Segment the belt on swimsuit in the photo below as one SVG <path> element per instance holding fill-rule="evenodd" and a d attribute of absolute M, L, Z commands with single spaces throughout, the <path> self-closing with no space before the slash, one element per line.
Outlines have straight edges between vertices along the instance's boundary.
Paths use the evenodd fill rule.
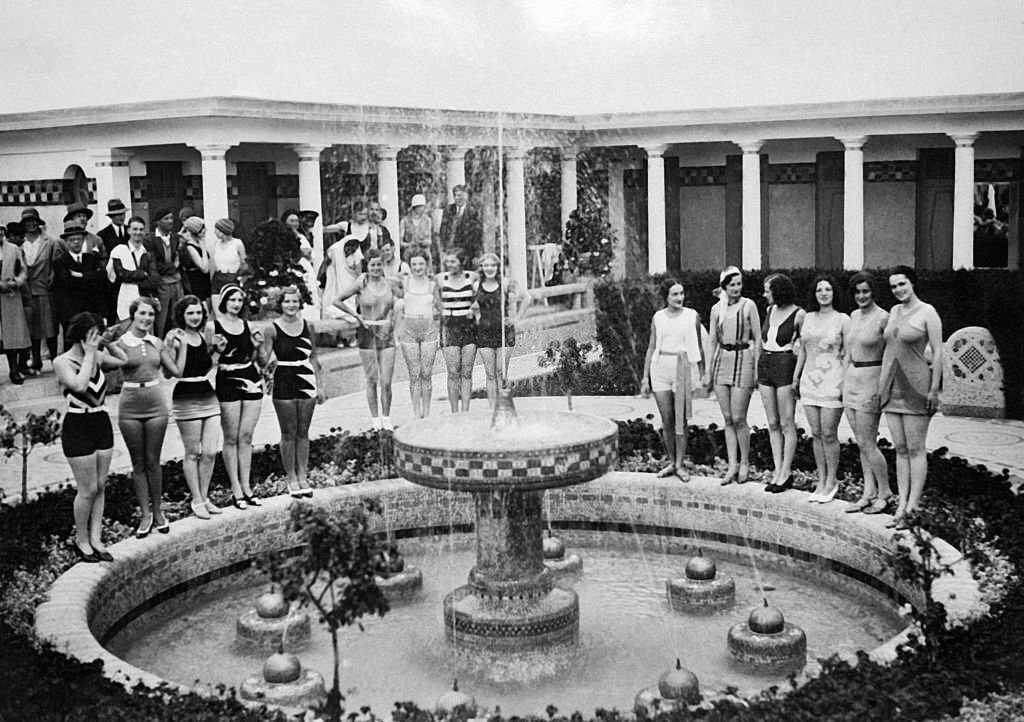
<path fill-rule="evenodd" d="M 851 361 L 853 367 L 858 368 L 870 367 L 881 366 L 882 362 L 880 359 L 875 361 Z"/>
<path fill-rule="evenodd" d="M 199 382 L 208 381 L 208 376 L 199 376 L 197 377 L 183 377 L 177 380 L 183 382 Z"/>
<path fill-rule="evenodd" d="M 790 355 L 794 355 L 794 351 L 790 350 L 782 350 L 778 351 L 772 350 L 762 350 L 762 354 L 775 355 L 782 355 L 786 354 Z"/>
<path fill-rule="evenodd" d="M 732 352 L 746 350 L 750 348 L 750 343 L 744 342 L 745 343 L 725 344 L 721 344 L 720 347 L 724 350 Z"/>
<path fill-rule="evenodd" d="M 471 313 L 469 309 L 458 309 L 460 310 L 448 311 L 442 311 L 442 315 L 446 317 L 453 318 L 467 318 L 471 317 Z"/>
<path fill-rule="evenodd" d="M 153 387 L 159 385 L 160 381 L 159 379 L 151 379 L 153 380 L 139 382 L 135 381 L 124 381 L 122 385 L 123 388 L 136 389 L 140 389 Z"/>
<path fill-rule="evenodd" d="M 278 361 L 277 364 L 278 367 L 295 367 L 306 366 L 310 365 L 308 361 Z"/>
<path fill-rule="evenodd" d="M 428 319 L 432 320 L 436 317 L 432 314 L 403 314 L 403 317 L 409 319 Z"/>
<path fill-rule="evenodd" d="M 226 371 L 235 371 L 247 368 L 253 365 L 253 361 L 249 361 L 244 363 L 226 364 L 219 364 L 219 370 Z"/>
<path fill-rule="evenodd" d="M 671 352 L 658 350 L 658 354 L 664 356 L 679 356 L 681 352 Z"/>
<path fill-rule="evenodd" d="M 108 411 L 104 405 L 94 407 L 77 407 L 69 406 L 67 409 L 67 413 L 80 414 L 92 414 Z"/>

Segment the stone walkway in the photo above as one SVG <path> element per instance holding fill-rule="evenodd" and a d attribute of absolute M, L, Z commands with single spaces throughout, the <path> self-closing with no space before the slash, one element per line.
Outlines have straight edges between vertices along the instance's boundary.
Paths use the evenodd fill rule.
<path fill-rule="evenodd" d="M 1024 479 L 1024 421 L 937 416 L 933 420 L 928 439 L 928 449 L 947 447 L 950 453 L 999 471 L 1006 467 L 1019 485 Z M 316 410 L 311 430 L 313 436 L 323 435 L 338 427 L 360 432 L 371 427 L 364 392 L 358 391 L 334 397 Z M 623 420 L 653 415 L 658 423 L 654 401 L 650 398 L 616 396 L 612 397 L 574 397 L 574 410 Z M 70 478 L 70 471 L 59 446 L 37 449 L 30 458 L 29 487 L 31 493 L 62 484 Z M 7 501 L 20 497 L 20 459 L 12 458 L 0 464 L 0 490 Z M 271 402 L 265 400 L 255 436 L 256 447 L 279 441 L 279 431 Z M 394 383 L 393 421 L 397 426 L 412 419 L 407 381 Z M 722 423 L 715 399 L 694 400 L 694 424 Z M 510 375 L 514 380 L 539 374 L 535 353 L 512 358 Z M 565 398 L 521 398 L 516 400 L 517 408 L 525 410 L 565 409 Z M 434 376 L 433 414 L 448 413 L 445 375 Z M 163 453 L 164 460 L 182 457 L 182 445 L 174 422 L 169 425 Z M 115 421 L 115 449 L 112 471 L 130 470 L 130 461 Z M 754 393 L 748 418 L 752 426 L 764 427 L 765 419 L 759 396 Z M 474 389 L 484 386 L 483 368 L 478 365 L 475 370 Z M 853 438 L 845 419 L 840 426 L 840 439 Z M 63 409 L 62 398 L 54 397 L 50 406 Z M 804 425 L 802 411 L 797 409 L 798 425 Z M 351 368 L 344 373 L 361 375 L 359 368 Z M 478 398 L 472 404 L 483 406 L 487 401 Z M 888 437 L 883 418 L 881 434 Z M 116 399 L 109 406 L 116 411 Z M 171 384 L 164 385 L 169 393 Z"/>

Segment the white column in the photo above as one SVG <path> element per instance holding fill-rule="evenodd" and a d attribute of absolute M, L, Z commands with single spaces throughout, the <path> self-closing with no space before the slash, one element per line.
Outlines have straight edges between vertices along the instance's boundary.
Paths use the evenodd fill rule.
<path fill-rule="evenodd" d="M 626 276 L 625 199 L 623 174 L 624 166 L 622 160 L 612 160 L 609 164 L 609 222 L 615 237 L 614 253 L 611 271 L 612 279 L 622 279 Z"/>
<path fill-rule="evenodd" d="M 839 138 L 844 146 L 844 236 L 843 267 L 848 270 L 858 270 L 864 267 L 864 192 L 863 147 L 867 137 Z"/>
<path fill-rule="evenodd" d="M 314 266 L 318 269 L 324 255 L 322 231 L 323 226 L 322 209 L 321 177 L 320 156 L 327 145 L 311 144 L 300 144 L 292 147 L 298 158 L 299 210 L 311 210 L 319 214 L 312 230 L 313 234 L 313 258 Z"/>
<path fill-rule="evenodd" d="M 132 203 L 129 163 L 130 155 L 114 149 L 96 149 L 89 152 L 93 162 L 93 173 L 96 180 L 96 198 L 97 204 L 96 215 L 105 218 L 109 200 L 116 198 L 120 199 L 128 208 L 128 216 L 132 215 L 131 211 Z M 106 224 L 101 222 L 100 227 Z"/>
<path fill-rule="evenodd" d="M 953 242 L 952 263 L 953 269 L 971 269 L 974 265 L 973 217 L 974 213 L 974 149 L 973 144 L 977 137 L 978 133 L 949 134 L 955 143 L 954 194 L 953 221 Z"/>
<path fill-rule="evenodd" d="M 528 288 L 528 276 L 526 230 L 526 205 L 524 160 L 527 149 L 514 147 L 508 149 L 506 153 L 507 186 L 506 190 L 507 206 L 507 221 L 509 269 L 511 278 L 523 289 Z"/>
<path fill-rule="evenodd" d="M 468 146 L 454 146 L 447 149 L 445 153 L 447 200 L 448 204 L 454 202 L 452 190 L 456 185 L 465 185 L 465 169 L 464 162 L 466 152 L 471 148 Z"/>
<path fill-rule="evenodd" d="M 763 145 L 763 140 L 737 142 L 743 152 L 742 161 L 742 269 L 760 269 L 762 264 L 761 246 L 762 242 L 761 215 L 761 205 L 760 150 Z"/>
<path fill-rule="evenodd" d="M 561 150 L 561 231 L 563 235 L 571 212 L 577 208 L 577 154 L 574 148 Z"/>
<path fill-rule="evenodd" d="M 203 191 L 203 215 L 207 226 L 212 227 L 219 219 L 229 217 L 228 194 L 226 175 L 227 168 L 225 159 L 226 153 L 233 146 L 229 144 L 199 144 L 194 146 L 201 153 L 202 163 L 201 167 Z M 207 239 L 211 243 L 215 239 L 211 232 Z"/>
<path fill-rule="evenodd" d="M 667 269 L 666 250 L 666 217 L 665 194 L 664 155 L 668 145 L 642 146 L 647 154 L 647 187 L 648 201 L 647 205 L 648 225 L 648 269 L 650 274 L 664 273 Z"/>
<path fill-rule="evenodd" d="M 378 189 L 377 196 L 382 208 L 388 213 L 383 225 L 388 229 L 392 238 L 397 240 L 399 235 L 399 203 L 397 155 L 402 146 L 377 146 L 376 151 L 378 178 Z"/>

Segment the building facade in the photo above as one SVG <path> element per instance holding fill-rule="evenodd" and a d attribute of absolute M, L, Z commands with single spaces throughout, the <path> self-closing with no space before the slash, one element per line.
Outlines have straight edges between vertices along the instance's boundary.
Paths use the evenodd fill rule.
<path fill-rule="evenodd" d="M 65 204 L 81 200 L 97 210 L 91 224 L 101 228 L 108 199 L 121 198 L 145 219 L 160 206 L 189 206 L 209 220 L 231 216 L 245 229 L 290 207 L 317 210 L 327 223 L 342 219 L 353 201 L 376 196 L 388 214 L 385 223 L 394 234 L 413 194 L 423 193 L 438 216 L 456 184 L 468 184 L 483 212 L 487 247 L 504 238 L 513 276 L 526 283 L 530 247 L 558 240 L 568 213 L 580 203 L 597 203 L 606 209 L 617 240 L 616 274 L 638 275 L 682 268 L 717 268 L 732 262 L 745 268 L 806 266 L 858 268 L 907 263 L 923 268 L 1020 267 L 1024 93 L 588 116 L 565 116 L 297 103 L 238 98 L 210 98 L 0 115 L 0 221 L 17 220 L 23 207 L 36 207 L 50 228 L 59 230 Z"/>

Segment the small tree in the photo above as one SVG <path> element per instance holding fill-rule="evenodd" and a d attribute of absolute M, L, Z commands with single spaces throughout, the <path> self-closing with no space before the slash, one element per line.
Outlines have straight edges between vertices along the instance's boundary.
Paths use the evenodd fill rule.
<path fill-rule="evenodd" d="M 565 391 L 569 410 L 573 411 L 572 394 L 578 383 L 580 374 L 587 361 L 587 356 L 595 349 L 592 343 L 579 344 L 573 336 L 560 342 L 556 340 L 551 342 L 542 355 L 538 356 L 538 366 L 543 367 L 553 367 Z"/>
<path fill-rule="evenodd" d="M 304 543 L 301 554 L 289 557 L 283 553 L 272 555 L 260 565 L 269 573 L 271 580 L 279 584 L 286 599 L 314 607 L 331 636 L 333 659 L 333 682 L 323 711 L 330 720 L 341 721 L 343 712 L 339 673 L 340 663 L 338 632 L 342 626 L 356 625 L 363 630 L 361 619 L 366 614 L 383 616 L 390 608 L 374 578 L 385 573 L 390 545 L 369 530 L 369 513 L 381 513 L 380 503 L 374 500 L 365 500 L 357 506 L 332 513 L 306 503 L 294 502 L 291 507 L 289 530 L 299 535 Z"/>
<path fill-rule="evenodd" d="M 54 444 L 61 437 L 60 414 L 57 409 L 50 409 L 42 414 L 29 413 L 24 421 L 18 422 L 7 409 L 0 404 L 0 446 L 4 451 L 6 459 L 19 454 L 22 462 L 21 476 L 22 484 L 22 502 L 28 502 L 28 459 L 34 447 Z"/>
<path fill-rule="evenodd" d="M 566 269 L 576 273 L 588 274 L 600 279 L 610 273 L 614 255 L 614 231 L 598 208 L 582 207 L 572 211 L 566 223 L 562 253 Z"/>

